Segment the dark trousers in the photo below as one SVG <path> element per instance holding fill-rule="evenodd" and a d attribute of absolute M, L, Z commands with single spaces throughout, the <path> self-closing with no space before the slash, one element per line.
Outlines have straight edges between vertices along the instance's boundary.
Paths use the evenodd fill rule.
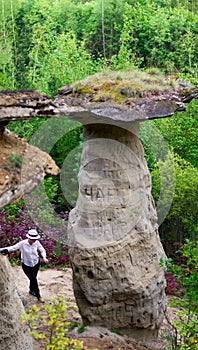
<path fill-rule="evenodd" d="M 30 287 L 29 285 L 30 291 L 35 292 L 36 297 L 39 298 L 40 298 L 40 293 L 37 280 L 37 275 L 39 270 L 40 264 L 40 262 L 37 262 L 39 263 L 32 267 L 25 265 L 26 264 L 22 263 L 22 268 L 24 272 L 30 281 Z"/>

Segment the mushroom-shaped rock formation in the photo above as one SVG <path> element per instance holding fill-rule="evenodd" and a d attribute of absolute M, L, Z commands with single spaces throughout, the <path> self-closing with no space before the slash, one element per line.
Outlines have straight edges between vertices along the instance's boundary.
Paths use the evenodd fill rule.
<path fill-rule="evenodd" d="M 84 127 L 84 140 L 80 171 L 78 176 L 79 184 L 79 192 L 76 206 L 71 212 L 69 218 L 69 249 L 73 272 L 74 292 L 84 324 L 105 326 L 108 328 L 120 330 L 141 340 L 155 339 L 163 319 L 163 312 L 166 307 L 164 270 L 159 266 L 160 258 L 166 259 L 159 237 L 156 210 L 151 194 L 151 183 L 150 176 L 144 156 L 144 151 L 139 139 L 139 122 L 155 118 L 169 117 L 176 112 L 185 109 L 185 103 L 197 97 L 197 91 L 191 88 L 183 88 L 168 78 L 133 71 L 104 74 L 97 74 L 71 86 L 67 85 L 61 89 L 53 102 L 46 96 L 33 91 L 13 92 L 0 93 L 0 159 L 1 163 L 0 188 L 0 207 L 12 202 L 34 188 L 48 172 L 55 174 L 59 171 L 49 156 L 11 134 L 4 128 L 10 120 L 27 119 L 37 115 L 50 117 L 67 116 L 82 123 Z M 15 163 L 20 163 L 22 157 L 22 168 Z"/>
<path fill-rule="evenodd" d="M 1 307 L 0 320 L 0 349 L 17 350 L 15 349 L 26 350 L 32 350 L 32 339 L 30 335 L 27 323 L 21 322 L 21 318 L 23 314 L 24 310 L 22 302 L 19 296 L 17 291 L 11 266 L 7 258 L 3 256 L 0 256 L 0 303 Z"/>
<path fill-rule="evenodd" d="M 149 171 L 144 156 L 144 151 L 139 138 L 139 122 L 150 119 L 167 117 L 186 108 L 183 102 L 195 97 L 197 93 L 192 89 L 181 89 L 177 83 L 173 84 L 169 78 L 164 78 L 135 71 L 124 73 L 118 72 L 107 75 L 97 74 L 71 86 L 68 85 L 60 89 L 55 101 L 60 115 L 68 114 L 70 118 L 80 121 L 84 128 L 84 142 L 80 170 L 78 175 L 79 187 L 78 199 L 75 208 L 70 212 L 68 225 L 69 249 L 73 272 L 73 281 L 74 291 L 84 325 L 105 326 L 110 329 L 119 330 L 138 339 L 147 341 L 156 339 L 163 317 L 166 306 L 164 269 L 160 267 L 159 260 L 166 259 L 164 251 L 159 238 L 156 209 L 151 193 L 151 181 Z"/>
<path fill-rule="evenodd" d="M 44 95 L 40 95 L 36 92 L 32 91 L 28 92 L 1 92 L 0 95 L 0 208 L 17 201 L 19 199 L 26 193 L 29 193 L 35 189 L 46 176 L 57 175 L 59 170 L 54 161 L 48 154 L 33 146 L 28 144 L 25 140 L 18 137 L 6 129 L 6 125 L 11 121 L 15 120 L 32 119 L 35 115 L 39 116 L 43 116 L 47 115 L 52 116 L 54 107 L 52 101 Z"/>

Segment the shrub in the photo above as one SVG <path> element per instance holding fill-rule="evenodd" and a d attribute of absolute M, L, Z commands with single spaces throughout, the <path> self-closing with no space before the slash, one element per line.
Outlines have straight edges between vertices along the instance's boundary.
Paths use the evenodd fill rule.
<path fill-rule="evenodd" d="M 194 350 L 198 349 L 198 292 L 198 244 L 196 238 L 195 241 L 186 240 L 185 244 L 179 249 L 178 254 L 180 258 L 176 264 L 172 263 L 171 259 L 168 259 L 167 266 L 168 271 L 166 276 L 167 282 L 167 292 L 175 295 L 178 298 L 173 298 L 170 306 L 176 306 L 180 309 L 177 313 L 177 319 L 172 324 L 172 329 L 177 338 L 176 338 L 172 349 L 188 350 L 192 349 Z"/>
<path fill-rule="evenodd" d="M 90 350 L 85 346 L 84 346 L 82 341 L 76 339 L 72 339 L 68 337 L 68 332 L 71 326 L 71 323 L 68 319 L 67 312 L 72 303 L 65 303 L 63 297 L 59 297 L 58 299 L 52 298 L 50 303 L 46 303 L 39 306 L 34 305 L 30 310 L 26 311 L 25 315 L 21 318 L 21 322 L 28 321 L 31 332 L 32 337 L 38 340 L 44 346 L 46 350 L 63 350 L 67 349 L 84 350 Z"/>

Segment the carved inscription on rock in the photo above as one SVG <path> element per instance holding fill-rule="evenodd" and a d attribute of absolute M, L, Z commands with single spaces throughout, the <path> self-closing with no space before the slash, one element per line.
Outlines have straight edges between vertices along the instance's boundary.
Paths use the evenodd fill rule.
<path fill-rule="evenodd" d="M 78 175 L 79 185 L 79 193 L 75 211 L 70 216 L 71 220 L 75 222 L 72 227 L 73 238 L 76 244 L 77 241 L 84 246 L 91 247 L 101 246 L 108 243 L 116 241 L 128 234 L 138 221 L 142 215 L 146 200 L 145 186 L 149 185 L 145 181 L 146 171 L 138 158 L 129 147 L 114 140 L 95 139 L 86 142 L 82 157 L 81 167 Z M 91 148 L 91 154 L 88 153 Z"/>

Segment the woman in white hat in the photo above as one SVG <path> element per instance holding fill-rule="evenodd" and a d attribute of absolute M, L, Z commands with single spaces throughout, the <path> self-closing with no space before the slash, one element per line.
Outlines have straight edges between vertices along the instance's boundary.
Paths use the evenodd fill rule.
<path fill-rule="evenodd" d="M 37 276 L 39 270 L 40 264 L 39 255 L 38 253 L 39 251 L 45 263 L 49 262 L 46 256 L 46 252 L 44 248 L 38 240 L 40 237 L 36 229 L 30 229 L 26 235 L 27 239 L 23 240 L 12 246 L 7 247 L 3 248 L 0 248 L 0 253 L 8 254 L 17 250 L 20 250 L 21 254 L 22 269 L 30 281 L 29 294 L 35 296 L 39 301 L 43 301 L 41 297 L 38 285 Z"/>

